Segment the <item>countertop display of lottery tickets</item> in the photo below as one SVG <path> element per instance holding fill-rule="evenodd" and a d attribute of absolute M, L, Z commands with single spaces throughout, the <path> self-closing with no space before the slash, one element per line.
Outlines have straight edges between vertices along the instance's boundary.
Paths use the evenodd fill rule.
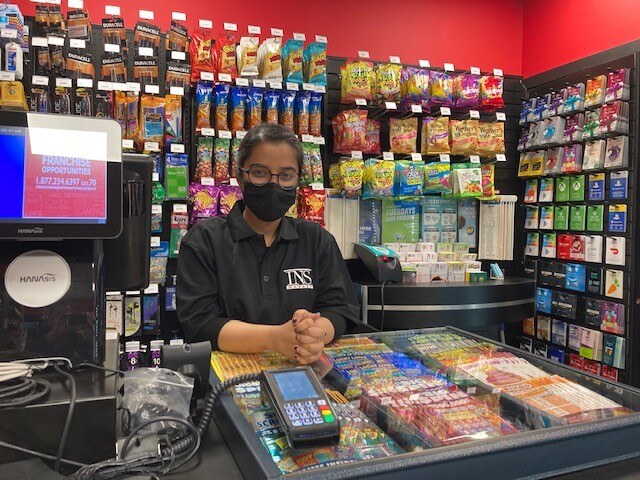
<path fill-rule="evenodd" d="M 245 478 L 390 478 L 424 478 L 428 477 L 461 478 L 473 471 L 474 478 L 495 478 L 495 467 L 500 464 L 501 478 L 541 478 L 639 455 L 640 413 L 640 391 L 453 328 L 440 328 L 349 336 L 325 350 L 334 363 L 333 378 L 340 382 L 325 385 L 342 422 L 340 444 L 301 451 L 290 448 L 273 412 L 261 405 L 258 384 L 245 385 L 221 396 L 214 417 Z M 285 366 L 287 362 L 276 354 L 238 355 L 214 352 L 212 356 L 212 383 L 246 373 Z"/>
<path fill-rule="evenodd" d="M 520 247 L 526 258 L 525 270 L 537 281 L 537 316 L 524 322 L 519 338 L 515 340 L 522 348 L 597 375 L 633 385 L 640 385 L 638 312 L 637 285 L 633 272 L 638 266 L 637 245 L 632 240 L 640 228 L 636 220 L 637 188 L 638 89 L 637 68 L 639 46 L 636 42 L 567 65 L 525 80 L 529 100 L 525 102 L 520 122 L 522 127 L 520 173 L 524 198 L 526 240 Z"/>

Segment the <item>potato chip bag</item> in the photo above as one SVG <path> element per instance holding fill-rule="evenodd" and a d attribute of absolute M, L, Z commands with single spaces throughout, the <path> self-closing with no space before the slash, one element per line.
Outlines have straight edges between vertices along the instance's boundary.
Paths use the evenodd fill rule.
<path fill-rule="evenodd" d="M 327 57 L 326 53 L 328 44 L 320 42 L 313 42 L 308 45 L 304 51 L 303 57 L 304 63 L 304 76 L 307 82 L 316 85 L 327 85 L 327 75 L 326 71 Z"/>
<path fill-rule="evenodd" d="M 368 154 L 381 154 L 380 133 L 380 122 L 371 119 L 367 119 L 365 127 L 365 142 L 363 150 L 363 153 Z"/>
<path fill-rule="evenodd" d="M 482 198 L 491 198 L 495 196 L 495 164 L 484 164 L 481 166 L 482 188 Z"/>
<path fill-rule="evenodd" d="M 504 107 L 503 92 L 503 77 L 499 76 L 485 75 L 481 77 L 480 82 L 481 108 L 491 110 L 499 109 Z"/>
<path fill-rule="evenodd" d="M 452 189 L 451 180 L 450 176 L 451 172 L 451 164 L 447 162 L 435 162 L 426 164 L 425 169 L 425 179 L 424 194 L 452 194 Z"/>
<path fill-rule="evenodd" d="M 291 91 L 283 91 L 280 93 L 279 110 L 279 123 L 285 127 L 293 132 L 294 130 L 294 112 L 295 92 Z"/>
<path fill-rule="evenodd" d="M 303 83 L 303 52 L 304 42 L 299 40 L 289 39 L 285 44 L 282 50 L 283 66 L 283 76 L 285 82 Z"/>
<path fill-rule="evenodd" d="M 247 100 L 247 108 L 248 128 L 250 129 L 261 124 L 262 122 L 263 99 L 264 95 L 264 89 L 257 87 L 251 87 L 248 89 Z"/>
<path fill-rule="evenodd" d="M 478 144 L 479 154 L 484 157 L 491 157 L 505 152 L 504 128 L 504 122 L 480 122 L 478 132 Z"/>
<path fill-rule="evenodd" d="M 395 161 L 394 186 L 394 196 L 415 196 L 422 195 L 424 182 L 424 172 L 425 170 L 423 161 L 401 160 Z"/>
<path fill-rule="evenodd" d="M 388 197 L 392 196 L 394 182 L 395 162 L 378 159 L 366 159 L 363 174 L 363 183 L 362 198 Z"/>
<path fill-rule="evenodd" d="M 235 204 L 239 200 L 243 198 L 241 189 L 239 186 L 225 185 L 220 186 L 219 205 L 219 215 L 228 215 Z"/>
<path fill-rule="evenodd" d="M 215 138 L 214 153 L 213 159 L 214 165 L 213 169 L 214 171 L 214 179 L 216 183 L 229 183 L 230 152 L 231 139 Z"/>
<path fill-rule="evenodd" d="M 214 124 L 216 130 L 229 130 L 228 119 L 228 109 L 230 88 L 228 84 L 219 84 L 215 86 L 215 109 Z"/>
<path fill-rule="evenodd" d="M 196 28 L 193 32 L 189 46 L 191 70 L 191 81 L 195 83 L 200 80 L 201 73 L 204 72 L 214 73 L 214 57 L 213 53 L 215 41 L 213 37 L 213 30 L 207 29 Z"/>
<path fill-rule="evenodd" d="M 258 68 L 258 59 L 257 55 L 259 44 L 259 39 L 256 37 L 241 37 L 240 42 L 237 48 L 238 70 L 241 77 L 257 77 L 259 73 Z"/>
<path fill-rule="evenodd" d="M 445 116 L 437 117 L 427 117 L 429 116 L 423 118 L 421 141 L 421 153 L 429 155 L 444 153 L 450 153 L 449 136 L 449 117 Z"/>
<path fill-rule="evenodd" d="M 235 86 L 231 88 L 231 132 L 244 131 L 245 127 L 245 118 L 247 102 L 247 88 Z"/>
<path fill-rule="evenodd" d="M 480 105 L 480 78 L 478 75 L 468 74 L 458 74 L 454 76 L 453 81 L 454 106 L 457 108 L 468 109 L 478 108 Z"/>
<path fill-rule="evenodd" d="M 392 152 L 402 154 L 408 154 L 416 152 L 417 132 L 417 118 L 414 117 L 410 118 L 390 118 L 390 148 Z"/>
<path fill-rule="evenodd" d="M 218 74 L 229 74 L 232 78 L 236 78 L 238 75 L 238 71 L 236 57 L 236 36 L 231 32 L 225 32 L 220 34 L 215 44 L 216 70 Z"/>
<path fill-rule="evenodd" d="M 453 80 L 449 74 L 445 72 L 430 71 L 430 102 L 431 106 L 440 107 L 453 107 Z"/>
<path fill-rule="evenodd" d="M 322 93 L 312 93 L 311 95 L 309 107 L 309 134 L 315 136 L 321 136 L 322 134 L 321 126 L 322 122 Z"/>
<path fill-rule="evenodd" d="M 280 92 L 273 90 L 266 90 L 264 96 L 265 119 L 265 123 L 273 124 L 277 124 L 279 120 L 279 110 Z"/>
<path fill-rule="evenodd" d="M 465 120 L 450 120 L 450 132 L 451 154 L 467 156 L 472 155 L 476 155 L 479 153 L 478 148 L 478 137 L 479 121 L 476 119 L 469 119 Z"/>
<path fill-rule="evenodd" d="M 382 103 L 387 101 L 394 102 L 399 102 L 400 98 L 402 66 L 397 64 L 380 64 L 376 71 L 375 96 L 377 101 Z"/>
<path fill-rule="evenodd" d="M 294 121 L 295 125 L 295 131 L 297 135 L 308 135 L 309 133 L 310 122 L 309 113 L 309 108 L 311 96 L 309 92 L 299 92 L 295 101 L 295 117 Z"/>
<path fill-rule="evenodd" d="M 344 110 L 337 115 L 332 121 L 334 133 L 334 153 L 349 153 L 352 151 L 362 151 L 366 143 L 366 130 L 367 110 Z"/>
<path fill-rule="evenodd" d="M 374 75 L 373 63 L 361 60 L 353 60 L 347 62 L 341 69 L 341 103 L 345 104 L 354 103 L 356 99 L 364 99 L 368 101 L 372 100 L 372 96 Z"/>
<path fill-rule="evenodd" d="M 199 82 L 196 87 L 197 116 L 196 123 L 196 129 L 199 130 L 203 128 L 211 128 L 210 118 L 211 102 L 212 98 L 213 86 L 210 82 Z"/>
<path fill-rule="evenodd" d="M 258 50 L 258 65 L 260 78 L 269 81 L 283 81 L 282 62 L 282 37 L 267 38 L 260 46 Z"/>
<path fill-rule="evenodd" d="M 340 161 L 339 170 L 342 183 L 342 191 L 345 196 L 350 198 L 359 196 L 361 192 L 362 188 L 364 165 L 362 160 L 348 158 L 344 158 Z"/>
<path fill-rule="evenodd" d="M 310 187 L 298 188 L 298 210 L 297 214 L 298 218 L 301 218 L 318 223 L 323 226 L 325 225 L 325 214 L 326 192 L 324 189 L 316 190 Z"/>

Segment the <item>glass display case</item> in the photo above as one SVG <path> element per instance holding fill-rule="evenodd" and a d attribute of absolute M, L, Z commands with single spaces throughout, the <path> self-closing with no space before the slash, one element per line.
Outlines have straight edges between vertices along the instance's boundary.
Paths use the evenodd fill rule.
<path fill-rule="evenodd" d="M 417 475 L 444 475 L 446 479 L 472 475 L 478 478 L 502 478 L 543 477 L 640 455 L 640 390 L 604 380 L 568 367 L 454 328 L 435 328 L 348 336 L 326 349 L 326 355 L 333 365 L 323 382 L 338 414 L 341 431 L 339 444 L 297 451 L 290 447 L 275 413 L 260 403 L 259 384 L 245 384 L 224 395 L 218 404 L 215 418 L 245 478 L 331 478 L 382 477 L 407 478 Z M 283 357 L 272 352 L 254 355 L 239 355 L 216 352 L 212 354 L 213 381 L 224 380 L 245 373 L 253 373 L 289 365 Z"/>

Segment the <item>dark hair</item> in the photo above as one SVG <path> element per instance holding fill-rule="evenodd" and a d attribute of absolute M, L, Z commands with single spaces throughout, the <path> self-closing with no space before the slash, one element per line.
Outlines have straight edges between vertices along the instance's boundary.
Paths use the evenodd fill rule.
<path fill-rule="evenodd" d="M 301 172 L 303 163 L 303 153 L 300 141 L 292 132 L 281 125 L 277 124 L 262 124 L 249 130 L 239 146 L 238 157 L 238 167 L 243 168 L 246 162 L 258 145 L 265 143 L 279 144 L 283 143 L 287 144 L 293 148 L 295 152 L 298 165 L 298 171 Z"/>

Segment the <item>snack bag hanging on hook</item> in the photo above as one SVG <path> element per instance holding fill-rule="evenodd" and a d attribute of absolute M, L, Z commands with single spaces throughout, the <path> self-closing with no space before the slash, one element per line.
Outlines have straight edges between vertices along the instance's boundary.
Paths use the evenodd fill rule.
<path fill-rule="evenodd" d="M 236 37 L 231 32 L 227 32 L 220 35 L 215 43 L 216 69 L 218 74 L 229 74 L 232 78 L 236 78 L 238 75 L 238 71 L 236 57 Z"/>
<path fill-rule="evenodd" d="M 191 63 L 191 81 L 195 83 L 199 81 L 202 72 L 214 73 L 214 45 L 215 41 L 213 37 L 213 30 L 197 28 L 193 33 L 189 46 Z"/>
<path fill-rule="evenodd" d="M 290 39 L 286 43 L 283 48 L 283 67 L 284 81 L 288 82 L 299 83 L 299 84 L 303 83 L 303 50 L 304 42 Z"/>

